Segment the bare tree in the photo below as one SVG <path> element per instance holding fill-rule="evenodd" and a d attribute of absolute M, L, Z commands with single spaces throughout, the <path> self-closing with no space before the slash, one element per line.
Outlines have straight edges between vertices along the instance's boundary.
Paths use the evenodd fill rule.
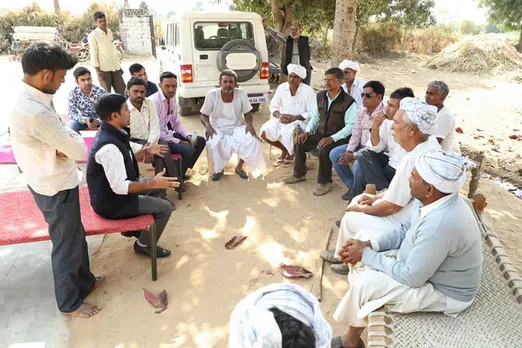
<path fill-rule="evenodd" d="M 58 13 L 60 10 L 59 0 L 53 0 L 54 4 L 54 9 L 55 13 Z"/>
<path fill-rule="evenodd" d="M 353 42 L 355 38 L 356 28 L 356 18 L 357 0 L 336 0 L 336 4 L 334 22 L 332 48 L 332 57 L 333 61 L 331 62 L 335 67 L 342 60 L 350 57 L 353 52 Z"/>

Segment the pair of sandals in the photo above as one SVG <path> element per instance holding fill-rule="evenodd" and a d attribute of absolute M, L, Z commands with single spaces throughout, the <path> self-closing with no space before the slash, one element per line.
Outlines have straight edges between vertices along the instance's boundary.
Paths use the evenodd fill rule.
<path fill-rule="evenodd" d="M 288 155 L 284 158 L 278 158 L 274 164 L 272 165 L 275 167 L 289 167 L 293 164 L 294 160 L 294 157 L 289 155 Z"/>

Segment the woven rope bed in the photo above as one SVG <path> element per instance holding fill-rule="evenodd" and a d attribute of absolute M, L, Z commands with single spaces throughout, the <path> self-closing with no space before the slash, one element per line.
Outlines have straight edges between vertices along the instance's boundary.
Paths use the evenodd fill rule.
<path fill-rule="evenodd" d="M 484 242 L 483 253 L 484 259 L 483 272 L 480 289 L 473 304 L 456 318 L 449 317 L 439 313 L 425 313 L 403 314 L 386 312 L 386 306 L 370 314 L 368 329 L 368 346 L 374 348 L 407 347 L 468 348 L 490 348 L 497 347 L 501 348 L 522 347 L 522 280 L 508 258 L 498 236 L 492 229 L 484 214 L 475 215 L 482 233 Z"/>

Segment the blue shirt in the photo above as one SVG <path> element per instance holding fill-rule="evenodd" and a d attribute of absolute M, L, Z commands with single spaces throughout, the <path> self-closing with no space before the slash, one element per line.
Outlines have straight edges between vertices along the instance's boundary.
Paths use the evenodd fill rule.
<path fill-rule="evenodd" d="M 331 136 L 334 141 L 335 142 L 340 140 L 346 138 L 351 135 L 354 123 L 357 116 L 357 107 L 356 103 L 352 103 L 352 105 L 346 110 L 344 119 L 345 123 L 345 127 L 336 133 Z M 312 116 L 306 128 L 306 132 L 311 134 L 315 133 L 320 123 L 320 119 L 318 107 L 316 107 L 312 114 Z M 328 109 L 330 108 L 331 104 L 339 95 L 341 91 L 339 89 L 339 93 L 334 97 L 336 98 L 331 99 L 328 93 L 326 93 L 328 102 Z"/>
<path fill-rule="evenodd" d="M 94 104 L 98 101 L 100 97 L 106 93 L 102 88 L 92 84 L 92 87 L 90 95 L 86 95 L 81 89 L 78 85 L 69 93 L 68 103 L 68 107 L 69 117 L 74 120 L 82 124 L 85 124 L 83 117 L 99 119 L 95 111 Z"/>

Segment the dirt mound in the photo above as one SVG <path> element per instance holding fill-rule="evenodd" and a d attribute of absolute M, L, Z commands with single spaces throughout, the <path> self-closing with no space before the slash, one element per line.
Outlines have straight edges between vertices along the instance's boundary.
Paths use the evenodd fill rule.
<path fill-rule="evenodd" d="M 503 73 L 516 70 L 522 68 L 522 55 L 518 53 L 508 39 L 494 34 L 475 36 L 465 38 L 449 46 L 440 53 L 427 62 L 425 66 L 435 69 L 440 69 L 451 72 L 457 72 L 477 74 L 492 74 Z"/>

